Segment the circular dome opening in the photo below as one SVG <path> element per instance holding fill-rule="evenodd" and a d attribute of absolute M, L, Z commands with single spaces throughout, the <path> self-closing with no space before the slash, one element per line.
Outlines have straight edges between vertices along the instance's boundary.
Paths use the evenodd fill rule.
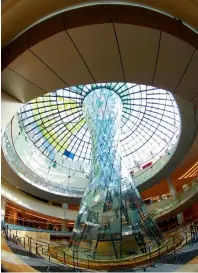
<path fill-rule="evenodd" d="M 89 131 L 82 110 L 84 98 L 91 92 L 102 89 L 111 89 L 119 95 L 123 103 L 121 137 L 122 155 L 126 160 L 129 169 L 134 171 L 143 164 L 149 161 L 153 164 L 158 160 L 176 144 L 179 138 L 180 132 L 180 117 L 178 108 L 173 96 L 170 92 L 150 86 L 127 83 L 103 83 L 101 84 L 92 84 L 62 89 L 45 95 L 34 100 L 23 106 L 19 114 L 19 121 L 29 138 L 40 151 L 49 159 L 53 161 L 61 156 L 70 160 L 90 162 L 91 158 L 91 140 Z"/>
<path fill-rule="evenodd" d="M 43 188 L 46 182 L 50 182 L 50 187 L 59 192 L 57 185 L 61 185 L 61 194 L 68 194 L 68 188 L 75 188 L 75 192 L 79 191 L 79 196 L 83 193 L 88 181 L 89 171 L 89 167 L 91 162 L 92 144 L 91 136 L 85 116 L 83 112 L 83 103 L 85 98 L 92 92 L 93 95 L 99 95 L 101 90 L 115 92 L 121 100 L 121 119 L 120 152 L 127 168 L 138 184 L 143 183 L 148 180 L 160 171 L 167 163 L 175 152 L 179 140 L 181 128 L 181 123 L 179 110 L 173 95 L 169 92 L 155 87 L 130 83 L 99 83 L 70 87 L 46 94 L 31 101 L 23 105 L 18 113 L 14 118 L 11 124 L 11 129 L 6 130 L 8 147 L 3 148 L 7 160 L 16 172 L 20 174 L 22 166 L 18 167 L 18 161 L 20 161 L 25 165 L 23 177 L 30 183 L 37 185 L 39 180 Z M 12 147 L 13 151 L 9 153 L 11 158 L 15 152 L 19 160 L 13 162 L 9 158 L 8 151 Z M 32 176 L 34 181 L 30 181 Z M 9 130 L 12 130 L 11 135 Z"/>

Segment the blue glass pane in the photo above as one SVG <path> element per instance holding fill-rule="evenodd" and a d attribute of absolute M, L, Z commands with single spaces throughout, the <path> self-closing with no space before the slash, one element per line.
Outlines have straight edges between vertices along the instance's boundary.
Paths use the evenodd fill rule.
<path fill-rule="evenodd" d="M 64 155 L 69 158 L 73 159 L 75 155 L 76 154 L 74 154 L 67 150 L 65 150 L 63 154 Z"/>

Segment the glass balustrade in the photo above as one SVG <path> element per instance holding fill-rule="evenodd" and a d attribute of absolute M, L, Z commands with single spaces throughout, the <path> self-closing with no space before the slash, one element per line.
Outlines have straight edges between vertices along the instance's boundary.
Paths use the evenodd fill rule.
<path fill-rule="evenodd" d="M 72 188 L 71 185 L 64 185 L 56 181 L 51 181 L 44 178 L 40 176 L 34 172 L 25 164 L 23 162 L 19 156 L 16 152 L 11 135 L 11 122 L 7 127 L 2 138 L 2 148 L 6 159 L 11 168 L 22 178 L 27 181 L 27 182 L 44 190 L 50 191 L 50 192 L 62 195 L 78 197 L 82 197 L 84 192 L 84 188 Z M 141 181 L 145 181 L 156 174 L 160 170 L 161 170 L 164 165 L 168 162 L 175 150 L 174 146 L 167 156 L 166 155 L 158 161 L 151 167 L 147 169 L 142 172 L 141 171 L 137 172 L 134 176 L 134 182 L 138 185 Z M 152 215 L 155 216 L 161 213 L 169 210 L 190 196 L 190 194 L 194 194 L 194 192 L 198 187 L 196 182 L 193 183 L 195 184 L 189 185 L 189 189 L 178 194 L 176 198 L 172 197 L 169 198 L 165 206 L 159 204 L 159 205 L 156 211 L 152 212 Z M 78 176 L 83 178 L 84 176 L 88 177 L 88 173 L 76 172 Z M 58 166 L 57 171 L 62 172 L 61 166 Z M 73 170 L 74 175 L 75 170 Z"/>
<path fill-rule="evenodd" d="M 134 177 L 134 182 L 138 185 L 150 179 L 160 171 L 168 162 L 175 152 L 175 150 L 177 146 L 177 144 L 174 144 L 170 150 L 169 151 L 169 152 L 164 154 L 156 163 L 144 170 L 139 171 L 134 174 L 133 179 Z"/>
<path fill-rule="evenodd" d="M 49 191 L 53 193 L 58 194 L 75 197 L 80 197 L 84 194 L 84 189 L 76 188 L 69 187 L 61 184 L 49 181 L 39 176 L 27 167 L 23 162 L 16 152 L 10 137 L 10 128 L 7 128 L 3 136 L 2 143 L 2 148 L 6 159 L 11 168 L 15 171 L 17 175 L 18 175 L 29 183 L 46 191 Z M 7 127 L 10 127 L 10 123 L 9 126 Z"/>
<path fill-rule="evenodd" d="M 188 188 L 178 193 L 177 194 L 176 196 L 172 196 L 165 200 L 160 201 L 162 202 L 157 203 L 157 207 L 156 205 L 155 208 L 152 209 L 152 205 L 148 206 L 149 208 L 150 206 L 149 212 L 150 210 L 151 215 L 156 217 L 161 214 L 166 213 L 167 213 L 172 210 L 176 207 L 186 202 L 194 195 L 198 192 L 198 179 L 194 179 L 189 183 L 188 184 Z"/>
<path fill-rule="evenodd" d="M 77 170 L 83 167 L 74 168 L 67 166 L 63 166 L 57 163 L 54 166 L 51 161 L 49 162 L 42 158 L 43 155 L 39 153 L 35 149 L 26 136 L 23 131 L 21 132 L 17 119 L 16 115 L 11 123 L 9 123 L 4 133 L 2 140 L 2 146 L 5 157 L 10 166 L 18 175 L 29 183 L 42 189 L 54 193 L 62 195 L 78 197 L 82 197 L 88 181 L 89 173 L 84 171 Z M 133 176 L 135 184 L 138 185 L 148 180 L 161 170 L 168 162 L 174 153 L 177 145 L 177 143 L 172 146 L 168 153 L 167 153 L 154 164 L 144 170 L 137 171 Z M 89 167 L 86 168 L 88 171 Z"/>

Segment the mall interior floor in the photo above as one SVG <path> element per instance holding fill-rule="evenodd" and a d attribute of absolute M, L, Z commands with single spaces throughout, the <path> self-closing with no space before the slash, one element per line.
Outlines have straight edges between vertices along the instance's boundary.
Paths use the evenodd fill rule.
<path fill-rule="evenodd" d="M 157 262 L 153 267 L 149 267 L 144 270 L 143 268 L 137 268 L 122 270 L 118 269 L 119 272 L 145 272 L 143 271 L 150 272 L 179 272 L 185 270 L 193 272 L 198 272 L 198 242 L 193 243 L 189 243 L 182 249 L 176 253 L 171 253 L 166 255 L 161 258 L 160 262 Z M 7 245 L 16 256 L 20 259 L 22 263 L 29 265 L 32 268 L 40 272 L 63 272 L 82 271 L 80 270 L 69 267 L 56 263 L 48 261 L 39 256 L 30 253 L 22 247 L 16 244 L 11 241 L 6 241 Z M 2 267 L 2 272 L 5 272 L 3 268 Z"/>
<path fill-rule="evenodd" d="M 186 246 L 176 253 L 169 253 L 162 257 L 160 261 L 154 264 L 153 263 L 151 264 L 155 266 L 144 268 L 131 268 L 127 269 L 117 270 L 119 272 L 178 272 L 182 271 L 182 268 L 186 268 L 183 272 L 198 272 L 198 242 L 194 242 L 196 243 L 190 243 L 186 245 Z M 188 270 L 186 270 L 187 267 Z"/>
<path fill-rule="evenodd" d="M 34 254 L 30 253 L 26 250 L 20 246 L 10 241 L 8 241 L 6 242 L 8 246 L 17 257 L 23 262 L 36 270 L 40 272 L 72 272 L 75 270 L 74 269 L 63 265 L 57 264 L 53 262 L 50 262 L 46 260 L 41 257 Z"/>
<path fill-rule="evenodd" d="M 151 267 L 146 269 L 147 272 L 173 272 L 178 270 L 180 273 L 180 270 L 183 266 L 187 264 L 193 260 L 198 256 L 198 242 L 192 244 L 190 243 L 187 245 L 180 251 L 174 254 L 175 253 L 171 253 L 164 256 L 160 262 L 155 265 L 155 267 Z M 190 271 L 192 272 L 198 272 L 198 264 L 193 264 L 193 265 Z M 193 270 L 194 267 L 197 270 L 195 271 Z"/>

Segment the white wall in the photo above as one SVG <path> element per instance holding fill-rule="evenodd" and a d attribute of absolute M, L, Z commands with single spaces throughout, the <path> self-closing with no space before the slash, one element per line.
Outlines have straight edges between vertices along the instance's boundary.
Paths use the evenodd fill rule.
<path fill-rule="evenodd" d="M 66 212 L 66 218 L 69 220 L 76 220 L 77 214 L 78 212 L 73 210 L 65 209 L 64 209 L 60 207 L 53 206 L 49 204 L 44 203 L 26 194 L 10 185 L 3 179 L 2 178 L 1 189 L 1 195 L 7 199 L 23 207 L 42 214 L 62 219 L 64 219 L 64 212 Z"/>

